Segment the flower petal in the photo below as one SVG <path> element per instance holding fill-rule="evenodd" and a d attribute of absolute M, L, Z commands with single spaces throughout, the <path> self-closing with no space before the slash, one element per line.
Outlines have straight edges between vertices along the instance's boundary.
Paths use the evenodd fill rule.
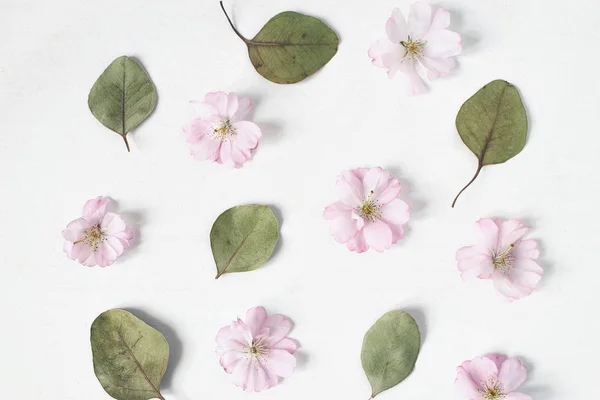
<path fill-rule="evenodd" d="M 221 145 L 217 162 L 224 164 L 237 166 L 234 162 L 232 156 L 232 145 L 231 141 L 225 141 L 221 143 Z"/>
<path fill-rule="evenodd" d="M 228 373 L 232 373 L 239 362 L 245 357 L 245 353 L 240 351 L 232 350 L 224 353 L 220 358 L 220 364 L 224 369 Z"/>
<path fill-rule="evenodd" d="M 232 378 L 235 385 L 242 388 L 244 391 L 248 387 L 248 383 L 251 366 L 251 362 L 252 358 L 246 358 L 239 361 L 234 368 L 232 375 Z"/>
<path fill-rule="evenodd" d="M 196 160 L 201 161 L 208 160 L 215 161 L 219 158 L 219 153 L 222 141 L 217 139 L 213 139 L 209 137 L 204 137 L 196 143 L 191 145 L 191 153 Z"/>
<path fill-rule="evenodd" d="M 338 179 L 336 186 L 337 196 L 343 203 L 351 207 L 356 207 L 360 206 L 362 201 L 363 187 L 362 183 L 357 176 L 350 171 L 344 171 Z"/>
<path fill-rule="evenodd" d="M 460 248 L 457 252 L 456 257 L 458 268 L 461 273 L 461 277 L 465 280 L 475 279 L 473 278 L 490 279 L 493 271 L 493 264 L 490 256 L 482 253 L 477 247 L 473 246 Z"/>
<path fill-rule="evenodd" d="M 335 239 L 338 243 L 346 243 L 355 236 L 358 231 L 356 220 L 352 218 L 352 212 L 348 211 L 345 215 L 342 215 L 335 219 L 330 222 L 330 233 Z"/>
<path fill-rule="evenodd" d="M 407 94 L 412 95 L 416 95 L 424 93 L 428 90 L 426 85 L 421 77 L 417 72 L 416 67 L 417 65 L 415 60 L 411 59 L 405 59 L 398 65 L 398 70 L 403 73 L 403 82 L 404 90 Z"/>
<path fill-rule="evenodd" d="M 391 16 L 388 20 L 386 24 L 386 31 L 389 41 L 395 44 L 398 44 L 402 41 L 406 41 L 408 38 L 408 29 L 406 20 L 400 9 L 394 8 Z"/>
<path fill-rule="evenodd" d="M 191 100 L 190 104 L 194 113 L 198 118 L 196 119 L 205 119 L 213 116 L 218 115 L 218 110 L 213 104 L 198 100 Z"/>
<path fill-rule="evenodd" d="M 274 344 L 285 338 L 292 328 L 292 323 L 290 319 L 282 315 L 278 314 L 273 314 L 267 318 L 264 324 L 264 328 L 268 328 L 269 332 L 269 341 Z"/>
<path fill-rule="evenodd" d="M 258 141 L 262 135 L 262 131 L 257 125 L 252 122 L 246 121 L 239 121 L 232 124 L 235 131 L 235 142 L 240 148 L 255 149 L 258 145 Z"/>
<path fill-rule="evenodd" d="M 113 213 L 107 213 L 104 217 L 100 222 L 100 226 L 103 233 L 107 235 L 115 235 L 122 232 L 126 229 L 126 225 L 123 219 L 119 216 Z"/>
<path fill-rule="evenodd" d="M 107 210 L 107 207 L 111 200 L 104 197 L 100 196 L 95 199 L 88 200 L 85 204 L 82 211 L 82 216 L 92 225 L 97 224 L 104 216 Z"/>
<path fill-rule="evenodd" d="M 422 39 L 426 36 L 430 29 L 432 21 L 432 7 L 424 1 L 415 2 L 411 7 L 407 23 L 408 27 L 408 34 L 414 39 Z"/>
<path fill-rule="evenodd" d="M 501 366 L 504 361 L 508 359 L 508 357 L 504 355 L 496 354 L 486 354 L 484 357 L 489 359 L 493 361 L 496 365 L 498 369 L 499 372 L 501 367 Z"/>
<path fill-rule="evenodd" d="M 278 349 L 271 349 L 267 358 L 265 362 L 265 366 L 275 374 L 278 376 L 285 378 L 289 377 L 293 374 L 296 364 L 296 358 L 286 350 Z"/>
<path fill-rule="evenodd" d="M 62 231 L 62 235 L 65 240 L 72 242 L 76 242 L 83 239 L 85 236 L 85 232 L 90 226 L 87 220 L 83 218 L 79 218 L 74 220 L 68 224 L 66 228 Z"/>
<path fill-rule="evenodd" d="M 441 30 L 449 27 L 451 21 L 451 17 L 449 12 L 442 8 L 437 8 L 434 12 L 431 26 L 430 31 Z"/>
<path fill-rule="evenodd" d="M 351 213 L 352 208 L 348 206 L 344 203 L 340 201 L 333 203 L 325 208 L 323 215 L 326 220 L 332 220 L 341 216 L 347 216 L 350 211 Z"/>
<path fill-rule="evenodd" d="M 533 260 L 520 260 L 515 268 L 514 268 L 507 274 L 497 270 L 493 272 L 494 286 L 499 292 L 510 300 L 520 299 L 531 294 L 541 279 L 542 275 L 538 272 L 542 269 Z M 529 262 L 524 265 L 519 265 L 523 262 Z M 531 268 L 535 270 L 535 272 L 527 269 Z"/>
<path fill-rule="evenodd" d="M 453 58 L 430 58 L 425 56 L 421 57 L 420 61 L 423 65 L 427 71 L 427 78 L 433 81 L 438 78 L 448 76 L 456 67 L 456 60 Z"/>
<path fill-rule="evenodd" d="M 252 108 L 252 102 L 250 98 L 239 98 L 238 101 L 238 108 L 235 114 L 231 116 L 231 121 L 234 122 L 241 121 L 251 112 Z"/>
<path fill-rule="evenodd" d="M 385 38 L 377 41 L 372 44 L 369 49 L 368 54 L 372 60 L 372 64 L 378 67 L 386 67 L 383 62 L 384 55 L 396 53 L 400 51 L 404 54 L 402 46 L 397 44 L 392 43 L 389 39 Z"/>
<path fill-rule="evenodd" d="M 237 95 L 233 92 L 228 94 L 227 99 L 227 117 L 230 119 L 235 115 L 238 110 L 239 105 Z"/>
<path fill-rule="evenodd" d="M 355 236 L 350 239 L 346 244 L 347 248 L 351 251 L 358 252 L 356 253 L 361 253 L 366 252 L 369 248 L 364 237 L 364 234 L 362 230 L 357 232 Z"/>
<path fill-rule="evenodd" d="M 526 239 L 528 240 L 523 240 L 516 244 L 512 252 L 517 260 L 522 259 L 537 259 L 540 253 L 537 244 L 536 240 Z"/>
<path fill-rule="evenodd" d="M 366 223 L 363 229 L 365 240 L 368 246 L 376 251 L 381 252 L 390 248 L 392 244 L 392 232 L 390 227 L 384 222 L 376 218 L 374 221 Z"/>
<path fill-rule="evenodd" d="M 461 366 L 457 367 L 457 376 L 454 383 L 458 391 L 469 399 L 479 399 L 480 397 L 479 389 L 480 387 L 477 383 L 473 382 L 473 381 L 468 371 L 464 368 L 464 364 Z M 466 361 L 465 363 L 470 363 L 470 361 Z"/>
<path fill-rule="evenodd" d="M 432 58 L 444 58 L 453 57 L 461 53 L 462 49 L 461 41 L 461 37 L 458 33 L 447 30 L 435 30 L 437 31 L 432 31 L 427 35 L 425 39 L 427 43 L 424 49 L 423 55 Z"/>
<path fill-rule="evenodd" d="M 516 358 L 509 358 L 503 362 L 501 366 L 498 374 L 498 378 L 501 383 L 502 381 L 504 392 L 512 392 L 518 388 L 526 379 L 527 375 L 527 371 L 526 367 L 522 364 L 520 360 Z"/>
<path fill-rule="evenodd" d="M 191 119 L 190 123 L 184 126 L 183 130 L 185 134 L 186 141 L 189 143 L 197 143 L 203 138 L 213 132 L 213 128 L 210 121 L 198 118 L 196 118 L 192 120 Z"/>
<path fill-rule="evenodd" d="M 498 373 L 498 369 L 496 365 L 493 361 L 488 358 L 484 357 L 477 357 L 472 360 L 468 368 L 468 372 L 473 382 L 477 384 L 488 381 L 488 379 L 493 378 L 497 378 Z"/>
<path fill-rule="evenodd" d="M 276 349 L 281 349 L 287 351 L 292 354 L 296 351 L 297 347 L 297 343 L 293 340 L 289 338 L 286 337 L 271 346 L 271 348 Z"/>
<path fill-rule="evenodd" d="M 478 244 L 483 251 L 483 249 L 487 250 L 491 256 L 491 250 L 496 250 L 498 247 L 498 239 L 499 227 L 492 219 L 484 218 L 479 220 L 475 223 L 480 233 Z"/>
<path fill-rule="evenodd" d="M 256 307 L 248 310 L 246 316 L 244 320 L 245 324 L 249 327 L 253 337 L 255 338 L 260 335 L 264 325 L 267 319 L 267 315 L 266 311 L 264 307 Z"/>
<path fill-rule="evenodd" d="M 228 95 L 225 93 L 220 91 L 218 92 L 212 92 L 205 95 L 205 101 L 215 107 L 220 117 L 225 118 L 227 117 L 228 99 Z"/>
<path fill-rule="evenodd" d="M 397 198 L 393 200 L 379 209 L 380 210 L 382 217 L 385 221 L 395 225 L 405 224 L 410 218 L 409 206 L 403 201 Z"/>
<path fill-rule="evenodd" d="M 516 220 L 512 220 L 502 221 L 497 219 L 495 224 L 499 227 L 498 238 L 498 249 L 504 249 L 508 248 L 511 244 L 515 244 L 526 234 L 529 229 L 523 225 L 520 221 Z"/>

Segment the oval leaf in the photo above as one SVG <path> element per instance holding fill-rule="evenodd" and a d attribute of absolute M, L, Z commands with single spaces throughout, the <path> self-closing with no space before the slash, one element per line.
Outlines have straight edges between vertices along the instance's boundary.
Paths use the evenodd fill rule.
<path fill-rule="evenodd" d="M 459 134 L 464 143 L 478 158 L 478 167 L 474 177 L 457 195 L 451 207 L 453 207 L 461 193 L 476 179 L 483 166 L 503 163 L 521 152 L 525 145 L 528 127 L 527 115 L 518 91 L 515 86 L 503 80 L 495 80 L 486 85 L 463 104 L 456 118 L 456 126 Z"/>
<path fill-rule="evenodd" d="M 278 221 L 269 207 L 262 205 L 244 205 L 231 208 L 222 213 L 214 223 L 210 233 L 211 246 L 217 269 L 217 279 L 225 273 L 250 271 L 261 267 L 271 257 L 278 240 Z"/>
<path fill-rule="evenodd" d="M 367 332 L 364 336 L 361 355 L 362 366 L 372 387 L 372 397 L 376 396 L 382 392 L 395 386 L 404 380 L 413 371 L 420 348 L 421 342 L 421 336 L 415 320 L 407 313 L 400 311 L 391 311 L 382 316 Z"/>
<path fill-rule="evenodd" d="M 227 15 L 221 1 L 222 7 L 234 31 L 247 45 L 250 59 L 257 72 L 270 81 L 281 84 L 292 84 L 303 80 L 317 71 L 329 62 L 336 53 L 339 43 L 339 37 L 330 27 L 317 18 L 299 13 L 289 11 L 278 14 L 269 20 L 252 40 L 247 39 L 239 33 Z"/>
<path fill-rule="evenodd" d="M 132 58 L 123 56 L 116 59 L 105 69 L 93 86 L 88 96 L 88 105 L 93 115 L 106 127 L 122 136 L 129 152 L 129 145 L 126 137 L 127 133 L 142 123 L 152 113 L 157 101 L 156 89 L 149 76 L 139 63 Z"/>
<path fill-rule="evenodd" d="M 157 398 L 164 400 L 160 392 L 160 382 L 166 370 L 169 356 L 169 346 L 163 335 L 127 311 L 115 309 L 100 314 L 93 323 L 91 327 L 91 344 L 93 356 L 94 371 L 103 388 L 109 395 L 118 400 L 145 400 Z"/>

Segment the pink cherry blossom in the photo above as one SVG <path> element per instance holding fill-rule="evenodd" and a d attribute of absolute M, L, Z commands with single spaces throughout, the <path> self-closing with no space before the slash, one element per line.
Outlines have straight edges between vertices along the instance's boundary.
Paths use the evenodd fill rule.
<path fill-rule="evenodd" d="M 463 279 L 467 280 L 475 278 L 484 279 L 493 279 L 496 290 L 511 301 L 531 294 L 541 279 L 543 271 L 535 260 L 540 256 L 535 240 L 522 239 L 529 229 L 516 220 L 503 221 L 499 219 L 492 219 L 484 218 L 476 222 L 478 236 L 477 245 L 460 248 L 457 252 L 456 257 Z"/>
<path fill-rule="evenodd" d="M 409 206 L 397 197 L 401 190 L 400 182 L 396 179 L 391 177 L 388 171 L 379 167 L 369 169 L 361 168 L 343 172 L 338 178 L 336 188 L 339 201 L 327 206 L 323 214 L 325 219 L 330 221 L 330 232 L 337 242 L 345 244 L 349 250 L 361 253 L 371 248 L 379 252 L 386 250 L 403 237 L 404 231 L 402 226 L 410 219 Z"/>
<path fill-rule="evenodd" d="M 533 400 L 531 396 L 514 391 L 526 380 L 527 372 L 526 368 L 518 358 L 508 358 L 502 355 L 491 354 L 481 357 L 477 357 L 472 360 L 463 362 L 461 366 L 457 367 L 457 377 L 455 381 L 456 388 L 466 397 L 466 400 Z"/>
<path fill-rule="evenodd" d="M 456 61 L 454 57 L 462 51 L 460 35 L 447 29 L 450 24 L 450 12 L 440 8 L 434 10 L 427 2 L 420 1 L 412 5 L 409 16 L 407 21 L 398 8 L 394 9 L 386 24 L 387 37 L 372 44 L 368 52 L 374 65 L 387 69 L 389 78 L 394 77 L 398 71 L 402 72 L 405 89 L 408 94 L 420 94 L 427 90 L 424 79 L 434 80 L 449 75 L 456 67 Z"/>
<path fill-rule="evenodd" d="M 235 93 L 214 92 L 206 94 L 204 102 L 198 101 L 190 102 L 198 115 L 188 124 L 183 129 L 188 143 L 190 143 L 191 155 L 198 161 L 208 160 L 223 164 L 228 164 L 238 168 L 251 158 L 252 151 L 257 148 L 259 140 L 262 134 L 261 129 L 254 123 L 243 119 L 252 109 L 251 99 L 245 98 L 238 98 Z"/>
<path fill-rule="evenodd" d="M 297 347 L 296 342 L 286 336 L 292 328 L 292 323 L 287 317 L 277 314 L 267 316 L 266 310 L 262 307 L 256 307 L 247 311 L 245 321 L 238 319 L 231 324 L 220 329 L 216 338 L 218 347 L 217 354 L 220 358 L 220 364 L 228 374 L 232 374 L 233 382 L 244 390 L 251 392 L 259 392 L 277 385 L 279 376 L 285 378 L 292 376 L 296 363 L 294 353 Z"/>
<path fill-rule="evenodd" d="M 122 218 L 116 214 L 107 212 L 107 207 L 111 200 L 104 197 L 97 197 L 86 202 L 83 208 L 82 217 L 74 220 L 61 232 L 65 240 L 64 250 L 68 257 L 90 267 L 95 266 L 105 267 L 110 265 L 123 253 L 124 249 L 129 247 L 130 241 L 133 237 L 133 232 L 126 225 Z"/>

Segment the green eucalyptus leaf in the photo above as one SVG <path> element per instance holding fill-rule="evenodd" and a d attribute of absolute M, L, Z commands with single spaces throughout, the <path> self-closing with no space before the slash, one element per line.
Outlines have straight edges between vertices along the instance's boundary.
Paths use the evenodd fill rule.
<path fill-rule="evenodd" d="M 93 115 L 106 127 L 122 136 L 129 152 L 129 145 L 126 137 L 127 133 L 138 126 L 151 114 L 157 102 L 157 95 L 155 87 L 149 76 L 139 63 L 131 57 L 121 56 L 113 61 L 98 78 L 89 93 L 88 104 Z"/>
<path fill-rule="evenodd" d="M 336 53 L 339 43 L 339 39 L 336 33 L 328 26 L 317 18 L 299 13 L 289 11 L 278 14 L 268 21 L 253 39 L 249 40 L 239 33 L 228 16 L 221 1 L 221 6 L 233 30 L 247 45 L 250 59 L 257 72 L 270 81 L 281 84 L 292 84 L 303 80 L 317 71 L 329 62 Z"/>
<path fill-rule="evenodd" d="M 407 313 L 400 311 L 391 311 L 382 316 L 366 333 L 363 340 L 361 359 L 363 368 L 372 388 L 372 398 L 384 391 L 394 387 L 408 377 L 414 368 L 421 345 L 421 335 L 415 320 Z"/>
<path fill-rule="evenodd" d="M 515 86 L 503 80 L 495 80 L 486 85 L 464 103 L 459 112 L 456 119 L 456 126 L 459 134 L 464 143 L 478 157 L 478 167 L 474 177 L 457 195 L 451 207 L 453 207 L 461 193 L 474 182 L 482 168 L 487 165 L 503 163 L 521 152 L 525 145 L 528 127 L 527 115 L 519 93 Z"/>
<path fill-rule="evenodd" d="M 160 392 L 160 382 L 166 370 L 169 356 L 169 347 L 167 341 L 161 333 L 125 310 L 113 309 L 100 314 L 93 323 L 91 327 L 91 343 L 93 358 L 94 371 L 103 388 L 109 395 L 118 400 L 146 400 L 158 398 L 164 400 Z"/>
<path fill-rule="evenodd" d="M 217 269 L 217 279 L 225 273 L 250 271 L 261 267 L 271 256 L 277 243 L 279 234 L 278 221 L 269 207 L 262 205 L 244 205 L 231 208 L 222 213 L 214 223 L 210 233 L 211 246 Z"/>

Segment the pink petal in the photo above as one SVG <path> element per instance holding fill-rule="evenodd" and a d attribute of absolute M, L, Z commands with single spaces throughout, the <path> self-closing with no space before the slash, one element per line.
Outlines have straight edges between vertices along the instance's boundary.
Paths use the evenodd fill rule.
<path fill-rule="evenodd" d="M 248 386 L 247 390 L 250 391 L 259 392 L 264 390 L 270 387 L 268 381 L 267 373 L 263 367 L 258 361 L 254 361 L 254 367 L 250 373 L 249 376 Z"/>
<path fill-rule="evenodd" d="M 425 39 L 426 43 L 423 54 L 427 57 L 434 58 L 446 58 L 455 56 L 461 53 L 462 49 L 461 42 L 461 38 L 458 33 L 447 30 L 436 30 L 429 33 Z"/>
<path fill-rule="evenodd" d="M 386 24 L 386 31 L 389 41 L 393 43 L 397 44 L 408 39 L 408 29 L 406 19 L 398 8 L 394 8 L 392 12 L 392 16 L 388 20 Z"/>
<path fill-rule="evenodd" d="M 267 315 L 266 311 L 264 307 L 257 307 L 247 310 L 246 316 L 244 320 L 245 324 L 249 327 L 253 337 L 257 338 L 256 337 L 260 334 L 267 319 Z"/>
<path fill-rule="evenodd" d="M 515 390 L 526 380 L 527 374 L 527 369 L 522 364 L 520 360 L 516 358 L 509 358 L 503 362 L 501 366 L 498 374 L 498 378 L 501 383 L 502 381 L 504 392 L 511 392 Z"/>
<path fill-rule="evenodd" d="M 416 95 L 424 93 L 427 91 L 427 87 L 422 79 L 417 72 L 416 67 L 415 60 L 411 59 L 404 59 L 399 66 L 399 70 L 404 74 L 403 85 L 407 94 L 412 95 Z"/>
<path fill-rule="evenodd" d="M 239 121 L 232 124 L 236 134 L 235 141 L 238 146 L 242 148 L 254 149 L 258 146 L 258 141 L 262 135 L 262 131 L 257 125 L 252 122 L 246 121 Z"/>
<path fill-rule="evenodd" d="M 487 381 L 491 378 L 497 378 L 498 373 L 498 369 L 495 363 L 491 360 L 485 357 L 477 357 L 472 360 L 468 367 L 468 372 L 470 376 L 474 383 L 480 384 Z"/>
<path fill-rule="evenodd" d="M 530 396 L 525 394 L 516 392 L 511 392 L 513 393 L 509 393 L 502 399 L 505 400 L 533 400 L 533 397 Z"/>
<path fill-rule="evenodd" d="M 372 64 L 378 67 L 386 67 L 383 62 L 384 55 L 389 54 L 393 54 L 401 52 L 403 48 L 401 45 L 392 43 L 389 39 L 385 38 L 377 41 L 372 44 L 369 49 L 368 54 L 372 60 Z"/>
<path fill-rule="evenodd" d="M 493 270 L 493 265 L 491 257 L 486 254 L 482 254 L 478 248 L 474 246 L 468 246 L 457 250 L 456 259 L 458 263 L 458 268 L 461 273 L 461 277 L 465 280 L 475 279 L 473 278 L 487 279 L 491 277 Z"/>
<path fill-rule="evenodd" d="M 522 259 L 537 259 L 540 253 L 535 240 L 527 239 L 529 240 L 523 240 L 516 244 L 512 252 L 517 260 Z"/>
<path fill-rule="evenodd" d="M 233 159 L 232 156 L 232 145 L 231 141 L 224 141 L 221 145 L 219 153 L 219 157 L 216 161 L 223 164 L 234 165 Z"/>
<path fill-rule="evenodd" d="M 213 132 L 213 128 L 211 123 L 207 120 L 196 118 L 183 128 L 185 135 L 187 143 L 197 143 L 203 138 Z"/>
<path fill-rule="evenodd" d="M 85 237 L 85 232 L 90 226 L 87 220 L 83 218 L 78 218 L 68 224 L 66 228 L 62 232 L 63 238 L 71 242 L 77 242 Z"/>
<path fill-rule="evenodd" d="M 277 343 L 283 339 L 289 333 L 292 328 L 292 323 L 289 318 L 279 314 L 275 314 L 268 317 L 264 325 L 265 328 L 268 328 L 269 332 L 269 341 L 272 343 Z"/>
<path fill-rule="evenodd" d="M 493 274 L 494 286 L 499 292 L 510 300 L 518 299 L 530 295 L 541 279 L 541 269 L 533 260 L 520 260 L 517 264 L 517 266 L 507 274 L 501 272 L 496 269 Z M 531 269 L 535 271 L 527 270 Z"/>
<path fill-rule="evenodd" d="M 366 252 L 369 248 L 364 237 L 364 235 L 363 231 L 358 231 L 354 237 L 349 240 L 346 244 L 347 248 L 351 251 L 358 252 L 356 253 L 361 253 Z"/>
<path fill-rule="evenodd" d="M 122 232 L 126 229 L 126 225 L 123 219 L 119 216 L 113 213 L 107 213 L 104 217 L 100 223 L 100 226 L 103 232 L 107 235 L 116 235 Z"/>
<path fill-rule="evenodd" d="M 82 215 L 91 225 L 97 224 L 103 217 L 107 210 L 107 207 L 111 199 L 100 196 L 95 199 L 88 200 L 85 204 L 83 208 Z"/>
<path fill-rule="evenodd" d="M 248 342 L 246 337 L 243 333 L 243 331 L 234 326 L 229 325 L 220 329 L 217 335 L 216 340 L 218 345 L 219 351 L 225 352 L 231 350 L 237 350 L 242 351 L 245 346 L 246 348 Z"/>
<path fill-rule="evenodd" d="M 253 361 L 253 358 L 246 358 L 241 360 L 240 360 L 234 368 L 232 375 L 232 379 L 235 385 L 242 388 L 244 391 L 248 386 L 249 374 L 250 374 Z"/>
<path fill-rule="evenodd" d="M 420 61 L 427 70 L 427 77 L 432 81 L 438 78 L 448 76 L 456 67 L 456 60 L 453 58 L 430 58 L 425 56 L 420 58 Z"/>
<path fill-rule="evenodd" d="M 355 236 L 358 230 L 356 220 L 352 218 L 351 211 L 348 211 L 346 215 L 342 215 L 335 219 L 330 222 L 330 232 L 335 239 L 339 243 L 345 243 Z"/>
<path fill-rule="evenodd" d="M 496 220 L 496 224 L 499 226 L 498 241 L 498 246 L 500 249 L 504 249 L 508 248 L 511 244 L 515 244 L 526 234 L 529 229 L 523 225 L 520 221 L 516 220 L 510 220 L 506 221 Z"/>
<path fill-rule="evenodd" d="M 389 226 L 384 222 L 378 219 L 367 223 L 366 223 L 363 229 L 365 240 L 368 246 L 376 251 L 381 252 L 390 248 L 392 244 L 392 232 Z"/>
<path fill-rule="evenodd" d="M 371 191 L 373 192 L 373 196 L 379 204 L 386 204 L 393 200 L 400 193 L 400 185 L 398 179 L 390 179 L 390 175 L 388 171 L 379 167 L 375 167 L 366 171 L 362 180 L 364 189 L 363 190 L 363 197 L 367 198 L 371 195 Z"/>
<path fill-rule="evenodd" d="M 235 166 L 238 168 L 240 167 L 251 158 L 251 150 L 245 149 L 240 148 L 236 143 L 232 143 L 231 152 L 231 156 Z"/>
<path fill-rule="evenodd" d="M 122 242 L 118 238 L 112 237 L 107 237 L 101 246 L 105 254 L 111 254 L 110 259 L 115 260 L 124 253 L 124 247 Z"/>
<path fill-rule="evenodd" d="M 92 247 L 90 246 L 83 246 L 82 252 L 79 254 L 78 261 L 83 265 L 91 267 L 98 265 L 98 263 L 96 257 L 96 252 L 94 252 Z"/>
<path fill-rule="evenodd" d="M 270 348 L 284 350 L 292 354 L 296 351 L 297 347 L 297 343 L 293 340 L 287 337 L 270 346 L 272 347 Z"/>
<path fill-rule="evenodd" d="M 219 155 L 219 151 L 221 146 L 222 141 L 218 139 L 213 139 L 209 137 L 204 137 L 197 143 L 191 145 L 191 152 L 195 159 L 199 161 L 207 160 L 216 161 Z"/>
<path fill-rule="evenodd" d="M 245 357 L 245 353 L 238 351 L 233 350 L 225 352 L 220 358 L 220 363 L 226 372 L 231 374 L 234 370 L 238 363 Z"/>
<path fill-rule="evenodd" d="M 230 117 L 231 121 L 234 122 L 241 121 L 251 112 L 252 108 L 252 104 L 251 99 L 247 98 L 239 98 L 238 101 L 238 109 L 235 114 Z"/>
<path fill-rule="evenodd" d="M 507 360 L 508 357 L 504 355 L 496 354 L 487 354 L 483 357 L 485 357 L 489 359 L 495 363 L 499 371 L 500 371 L 501 366 L 504 361 Z"/>
<path fill-rule="evenodd" d="M 395 225 L 401 225 L 406 223 L 410 219 L 409 206 L 403 201 L 397 198 L 387 204 L 383 206 L 380 210 L 382 217 L 385 221 Z"/>
<path fill-rule="evenodd" d="M 451 20 L 450 13 L 446 10 L 441 8 L 437 8 L 434 12 L 433 18 L 431 26 L 430 31 L 439 30 L 449 27 Z"/>
<path fill-rule="evenodd" d="M 323 215 L 326 220 L 331 220 L 337 218 L 341 216 L 346 216 L 353 209 L 340 201 L 332 204 L 326 207 L 323 213 Z"/>
<path fill-rule="evenodd" d="M 278 376 L 285 378 L 289 377 L 293 374 L 296 364 L 296 358 L 286 350 L 276 349 L 271 349 L 264 365 L 272 372 Z"/>
<path fill-rule="evenodd" d="M 226 116 L 230 119 L 235 115 L 238 110 L 238 99 L 235 93 L 234 94 L 233 92 L 228 94 L 227 103 L 227 111 Z"/>
<path fill-rule="evenodd" d="M 497 224 L 491 219 L 485 218 L 477 221 L 476 225 L 480 233 L 480 236 L 478 242 L 479 246 L 483 249 L 494 250 L 498 248 L 498 235 L 499 229 Z"/>
<path fill-rule="evenodd" d="M 396 225 L 392 224 L 385 220 L 385 218 L 382 220 L 387 223 L 392 231 L 392 244 L 394 244 L 400 240 L 404 235 L 404 230 L 402 226 L 403 225 Z"/>
<path fill-rule="evenodd" d="M 338 180 L 336 186 L 337 196 L 342 202 L 351 207 L 355 207 L 360 206 L 362 201 L 363 187 L 362 182 L 350 171 L 344 171 Z"/>
<path fill-rule="evenodd" d="M 212 104 L 203 101 L 195 100 L 191 100 L 190 104 L 195 114 L 198 118 L 196 119 L 204 119 L 208 118 L 212 116 L 218 115 L 218 111 L 216 107 Z"/>
<path fill-rule="evenodd" d="M 206 102 L 213 105 L 217 110 L 219 116 L 223 118 L 227 117 L 227 109 L 228 97 L 226 93 L 222 92 L 213 92 L 206 94 L 205 99 Z"/>
<path fill-rule="evenodd" d="M 466 369 L 462 365 L 457 368 L 457 375 L 456 379 L 454 383 L 458 391 L 469 399 L 479 399 L 480 395 L 479 391 L 480 385 L 472 380 L 470 375 Z"/>
<path fill-rule="evenodd" d="M 415 3 L 411 6 L 407 24 L 408 26 L 408 34 L 414 39 L 423 39 L 429 31 L 432 23 L 432 7 L 424 1 L 420 1 Z"/>

